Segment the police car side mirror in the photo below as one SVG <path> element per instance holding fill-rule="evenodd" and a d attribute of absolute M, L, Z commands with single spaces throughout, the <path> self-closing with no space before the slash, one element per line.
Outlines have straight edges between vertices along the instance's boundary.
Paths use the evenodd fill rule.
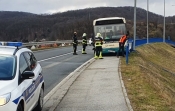
<path fill-rule="evenodd" d="M 24 71 L 21 76 L 23 80 L 24 79 L 30 79 L 34 78 L 35 74 L 31 71 Z"/>

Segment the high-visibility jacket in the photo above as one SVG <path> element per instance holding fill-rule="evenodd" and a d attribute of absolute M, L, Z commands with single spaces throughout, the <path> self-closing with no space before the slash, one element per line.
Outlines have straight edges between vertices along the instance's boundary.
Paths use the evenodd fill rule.
<path fill-rule="evenodd" d="M 95 47 L 100 46 L 104 45 L 103 44 L 103 39 L 100 37 L 95 37 Z"/>
<path fill-rule="evenodd" d="M 86 37 L 83 37 L 82 43 L 83 45 L 87 45 L 87 41 Z"/>
<path fill-rule="evenodd" d="M 125 35 L 121 37 L 119 41 L 119 43 L 123 43 L 124 44 L 126 42 L 127 38 L 127 36 Z"/>

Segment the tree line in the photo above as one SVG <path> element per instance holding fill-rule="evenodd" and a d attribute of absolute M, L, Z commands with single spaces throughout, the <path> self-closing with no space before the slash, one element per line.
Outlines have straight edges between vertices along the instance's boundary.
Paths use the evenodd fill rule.
<path fill-rule="evenodd" d="M 1 11 L 0 14 L 0 40 L 3 41 L 21 41 L 25 42 L 32 41 L 39 41 L 43 39 L 50 40 L 69 40 L 72 38 L 74 30 L 75 31 L 77 31 L 78 35 L 76 36 L 81 37 L 84 32 L 88 33 L 87 34 L 90 39 L 92 32 L 93 34 L 93 24 L 92 24 L 94 19 L 105 17 L 112 17 L 117 16 L 126 18 L 127 22 L 127 28 L 130 32 L 132 37 L 133 35 L 133 20 L 134 8 L 132 7 L 98 7 L 96 8 L 90 8 L 78 10 L 74 10 L 60 13 L 50 14 L 40 14 L 40 15 L 29 13 L 23 12 L 19 12 Z M 152 37 L 162 37 L 163 33 L 163 16 L 150 12 L 149 13 L 149 36 Z M 147 26 L 146 22 L 147 14 L 146 10 L 139 8 L 137 8 L 137 35 L 140 39 L 146 37 L 146 26 Z M 175 22 L 175 18 L 174 16 L 172 17 L 166 17 L 166 36 L 171 36 L 173 40 L 175 35 L 173 32 L 175 25 L 173 22 Z"/>

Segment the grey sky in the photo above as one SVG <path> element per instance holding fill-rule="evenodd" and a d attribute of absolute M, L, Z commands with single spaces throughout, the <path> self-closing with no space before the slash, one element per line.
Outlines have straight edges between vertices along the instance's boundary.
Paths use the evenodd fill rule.
<path fill-rule="evenodd" d="M 114 7 L 123 6 L 134 6 L 134 0 L 0 0 L 0 11 L 16 11 L 29 12 L 37 14 L 50 13 L 61 12 L 69 10 L 80 9 L 98 7 L 103 6 L 107 7 L 110 6 Z M 150 5 L 149 6 L 149 10 L 157 14 L 163 15 L 164 13 L 164 0 L 149 0 Z M 165 0 L 166 2 L 166 16 L 171 16 L 175 15 L 175 0 Z M 137 7 L 141 7 L 142 8 L 147 9 L 147 0 L 137 0 Z"/>

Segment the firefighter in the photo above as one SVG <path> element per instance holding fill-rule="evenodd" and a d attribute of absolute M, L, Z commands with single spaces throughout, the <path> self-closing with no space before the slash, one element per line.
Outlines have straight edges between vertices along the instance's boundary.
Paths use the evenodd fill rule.
<path fill-rule="evenodd" d="M 87 43 L 86 34 L 87 33 L 83 33 L 82 40 L 82 46 L 83 46 L 82 50 L 82 54 L 87 54 L 85 50 L 86 50 Z"/>
<path fill-rule="evenodd" d="M 129 35 L 129 31 L 127 31 L 127 34 L 122 36 L 119 41 L 119 48 L 117 53 L 117 57 L 119 57 L 120 52 L 122 49 L 122 55 L 124 58 L 124 46 L 127 39 Z"/>
<path fill-rule="evenodd" d="M 74 32 L 74 34 L 72 38 L 73 42 L 73 55 L 79 55 L 76 53 L 77 49 L 78 42 L 77 37 L 77 32 Z"/>
<path fill-rule="evenodd" d="M 102 54 L 102 49 L 103 39 L 100 33 L 97 33 L 97 34 L 95 38 L 95 58 L 94 56 L 95 59 L 100 58 L 98 59 L 103 59 Z"/>

